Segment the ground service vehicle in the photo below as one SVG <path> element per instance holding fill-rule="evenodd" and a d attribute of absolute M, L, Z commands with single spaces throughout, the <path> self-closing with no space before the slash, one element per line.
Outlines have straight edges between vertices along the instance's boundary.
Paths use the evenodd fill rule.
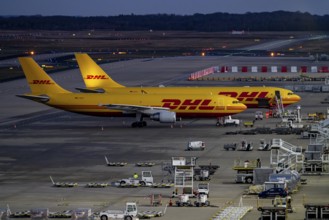
<path fill-rule="evenodd" d="M 199 150 L 203 151 L 205 148 L 205 143 L 202 141 L 190 141 L 192 142 L 188 142 L 187 147 L 187 151 Z"/>
<path fill-rule="evenodd" d="M 264 118 L 263 113 L 262 111 L 261 111 L 256 111 L 255 114 L 255 120 L 263 120 L 263 116 Z"/>
<path fill-rule="evenodd" d="M 235 178 L 236 183 L 245 183 L 252 184 L 253 182 L 253 169 L 239 169 L 241 170 L 237 170 L 236 179 Z"/>
<path fill-rule="evenodd" d="M 232 118 L 230 115 L 223 120 L 222 121 L 222 122 L 219 120 L 216 125 L 219 126 L 223 125 L 224 126 L 236 126 L 240 125 L 240 120 L 238 119 L 232 119 Z"/>
<path fill-rule="evenodd" d="M 137 216 L 138 212 L 136 203 L 134 202 L 128 202 L 127 201 L 126 206 L 124 211 L 118 210 L 113 210 L 101 211 L 99 215 L 101 220 L 117 219 L 132 220 L 133 220 L 133 218 Z"/>
<path fill-rule="evenodd" d="M 198 188 L 197 190 L 198 194 L 206 194 L 209 198 L 209 183 L 200 183 L 198 184 Z"/>
<path fill-rule="evenodd" d="M 261 151 L 267 151 L 271 150 L 270 144 L 265 141 L 267 140 L 263 139 L 260 139 L 260 144 L 258 150 Z"/>
<path fill-rule="evenodd" d="M 200 171 L 199 180 L 201 181 L 210 180 L 210 173 L 208 169 L 201 169 Z"/>
<path fill-rule="evenodd" d="M 128 185 L 132 185 L 139 186 L 137 185 L 146 186 L 150 186 L 154 184 L 153 179 L 152 172 L 150 171 L 142 171 L 141 178 L 139 179 L 133 178 L 133 177 L 125 179 L 121 179 L 120 182 L 119 180 L 120 186 Z"/>
<path fill-rule="evenodd" d="M 261 198 L 274 197 L 278 196 L 282 197 L 286 197 L 288 194 L 283 188 L 271 188 L 258 194 L 258 197 Z"/>
<path fill-rule="evenodd" d="M 189 195 L 185 194 L 180 195 L 178 197 L 178 201 L 177 199 L 176 204 L 179 208 L 179 206 L 193 206 L 190 200 L 189 199 Z"/>
<path fill-rule="evenodd" d="M 198 194 L 197 197 L 197 201 L 194 202 L 194 204 L 196 207 L 205 206 L 209 206 L 210 204 L 210 202 L 208 200 L 208 196 L 205 194 Z"/>
<path fill-rule="evenodd" d="M 238 119 L 233 119 L 231 118 L 233 117 L 229 116 L 224 120 L 224 126 L 236 126 L 240 125 L 240 120 Z"/>
<path fill-rule="evenodd" d="M 235 151 L 237 147 L 237 143 L 232 143 L 228 144 L 224 144 L 224 149 L 228 151 L 229 149 L 233 149 L 231 150 Z"/>

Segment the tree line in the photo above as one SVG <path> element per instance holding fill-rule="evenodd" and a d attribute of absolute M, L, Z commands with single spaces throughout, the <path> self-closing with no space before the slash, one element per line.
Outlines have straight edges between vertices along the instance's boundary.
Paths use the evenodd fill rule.
<path fill-rule="evenodd" d="M 98 29 L 122 31 L 145 30 L 166 30 L 211 32 L 239 30 L 252 31 L 329 31 L 329 15 L 312 15 L 308 13 L 296 12 L 277 11 L 275 12 L 249 13 L 241 14 L 218 13 L 208 14 L 180 15 L 169 14 L 137 15 L 99 16 L 82 17 L 76 16 L 42 16 L 38 15 L 32 16 L 5 16 L 0 17 L 0 29 L 7 30 L 87 30 Z"/>

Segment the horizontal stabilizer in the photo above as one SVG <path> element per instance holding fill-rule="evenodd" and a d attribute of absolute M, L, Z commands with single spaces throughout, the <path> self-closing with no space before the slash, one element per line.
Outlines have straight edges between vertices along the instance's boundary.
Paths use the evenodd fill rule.
<path fill-rule="evenodd" d="M 19 97 L 28 99 L 39 102 L 47 102 L 51 99 L 46 95 L 15 95 Z"/>
<path fill-rule="evenodd" d="M 105 90 L 101 89 L 95 89 L 81 88 L 76 88 L 77 90 L 83 93 L 105 93 Z"/>

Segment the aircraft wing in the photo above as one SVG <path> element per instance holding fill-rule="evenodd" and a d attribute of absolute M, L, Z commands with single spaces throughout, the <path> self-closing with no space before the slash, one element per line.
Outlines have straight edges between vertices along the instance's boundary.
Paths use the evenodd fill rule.
<path fill-rule="evenodd" d="M 39 102 L 45 102 L 49 101 L 50 98 L 48 96 L 44 95 L 30 95 L 25 94 L 21 95 L 15 95 L 19 97 L 28 99 Z"/>
<path fill-rule="evenodd" d="M 162 107 L 143 106 L 136 105 L 118 104 L 106 104 L 102 105 L 101 103 L 101 106 L 104 106 L 108 108 L 109 109 L 125 111 L 130 112 L 140 112 L 151 111 L 164 110 L 168 111 L 171 109 Z"/>

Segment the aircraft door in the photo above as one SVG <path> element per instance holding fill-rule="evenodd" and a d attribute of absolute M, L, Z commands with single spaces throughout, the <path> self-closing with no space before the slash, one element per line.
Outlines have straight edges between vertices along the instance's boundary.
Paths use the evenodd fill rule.
<path fill-rule="evenodd" d="M 266 98 L 259 98 L 257 99 L 258 103 L 258 107 L 263 108 L 269 108 L 270 106 L 269 100 Z"/>
<path fill-rule="evenodd" d="M 279 90 L 276 90 L 275 92 L 275 96 L 279 99 L 281 99 L 281 94 Z"/>

